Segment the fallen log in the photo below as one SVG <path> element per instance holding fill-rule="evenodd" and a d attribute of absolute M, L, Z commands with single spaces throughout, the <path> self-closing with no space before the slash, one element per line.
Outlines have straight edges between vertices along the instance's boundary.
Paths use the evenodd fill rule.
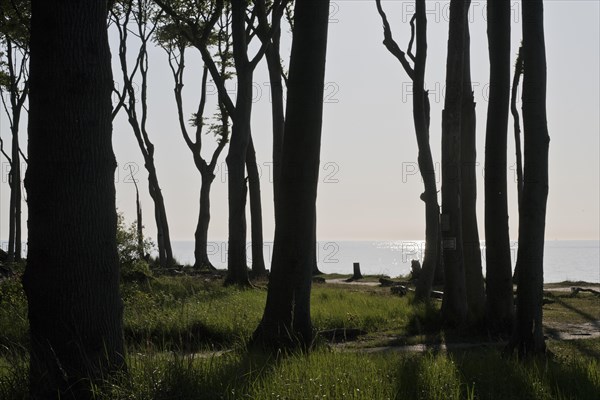
<path fill-rule="evenodd" d="M 590 288 L 572 287 L 571 288 L 571 297 L 575 297 L 579 292 L 588 292 L 593 294 L 596 296 L 600 296 L 600 291 L 595 290 Z"/>

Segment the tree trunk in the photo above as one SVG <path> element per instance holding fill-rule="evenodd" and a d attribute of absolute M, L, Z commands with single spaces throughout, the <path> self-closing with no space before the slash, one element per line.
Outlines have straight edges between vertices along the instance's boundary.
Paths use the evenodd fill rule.
<path fill-rule="evenodd" d="M 546 208 L 548 189 L 548 156 L 549 140 L 546 116 L 546 62 L 543 20 L 543 0 L 532 0 L 522 3 L 523 29 L 523 60 L 524 70 L 523 93 L 524 159 L 524 182 L 519 220 L 519 246 L 517 258 L 517 264 L 519 271 L 519 282 L 517 290 L 516 327 L 511 346 L 516 346 L 520 356 L 524 357 L 545 352 L 545 346 L 542 328 L 543 264 Z"/>
<path fill-rule="evenodd" d="M 523 170 L 522 161 L 521 140 L 520 133 L 521 133 L 518 110 L 516 104 L 519 83 L 523 68 L 522 51 L 522 47 L 520 47 L 515 65 L 515 69 L 512 86 L 511 95 L 511 111 L 514 121 L 514 131 L 516 163 L 517 185 L 518 199 L 518 203 L 520 206 L 523 186 Z"/>
<path fill-rule="evenodd" d="M 314 230 L 313 245 L 313 249 L 312 251 L 314 256 L 313 257 L 314 260 L 312 270 L 312 275 L 314 276 L 321 275 L 324 273 L 319 269 L 318 264 L 318 242 L 316 234 L 317 219 L 316 210 L 315 208 L 314 223 Z"/>
<path fill-rule="evenodd" d="M 271 41 L 271 45 L 266 49 L 265 56 L 268 68 L 271 94 L 272 124 L 273 146 L 272 150 L 273 174 L 273 193 L 274 213 L 277 214 L 278 198 L 281 176 L 281 158 L 285 124 L 285 115 L 283 95 L 283 85 L 280 49 L 280 43 L 281 29 L 279 28 L 274 31 Z"/>
<path fill-rule="evenodd" d="M 425 252 L 423 259 L 423 272 L 417 284 L 415 297 L 416 301 L 428 301 L 440 259 L 439 209 L 437 195 L 434 165 L 429 144 L 430 106 L 428 95 L 424 88 L 424 82 L 427 52 L 427 20 L 424 0 L 415 0 L 416 11 L 411 22 L 412 33 L 407 52 L 414 62 L 414 70 L 410 65 L 404 53 L 393 39 L 390 26 L 380 0 L 376 0 L 376 5 L 384 26 L 384 45 L 400 62 L 406 72 L 413 81 L 413 117 L 418 147 L 418 164 L 425 188 L 425 192 L 419 197 L 425 202 L 426 216 L 426 229 Z M 414 21 L 416 21 L 416 56 L 412 57 L 411 50 L 415 35 Z"/>
<path fill-rule="evenodd" d="M 434 279 L 434 283 L 441 285 L 443 285 L 445 281 L 445 275 L 443 258 L 442 238 L 441 225 L 439 222 L 439 206 L 438 209 L 438 237 L 437 244 L 439 249 L 437 254 L 435 275 Z"/>
<path fill-rule="evenodd" d="M 267 49 L 265 55 L 268 67 L 271 95 L 272 120 L 273 138 L 273 148 L 272 152 L 273 162 L 273 185 L 274 203 L 276 206 L 279 187 L 281 164 L 281 156 L 284 133 L 285 121 L 283 94 L 282 72 L 280 54 L 280 28 L 273 33 L 272 43 Z"/>
<path fill-rule="evenodd" d="M 424 87 L 427 52 L 427 24 L 425 4 L 425 0 L 417 0 L 416 5 L 416 41 L 417 45 L 415 58 L 415 73 L 413 95 L 413 116 L 418 146 L 418 164 L 424 184 L 424 192 L 420 197 L 425 203 L 426 224 L 425 251 L 421 276 L 417 283 L 415 297 L 416 301 L 425 301 L 429 299 L 441 250 L 440 245 L 440 210 L 437 197 L 437 187 L 435 175 L 435 169 L 429 142 L 430 114 L 430 106 L 428 94 Z"/>
<path fill-rule="evenodd" d="M 285 123 L 285 139 L 283 145 L 279 199 L 279 210 L 276 215 L 276 226 L 272 266 L 266 305 L 263 317 L 253 336 L 253 342 L 270 347 L 298 344 L 307 348 L 312 343 L 312 325 L 310 315 L 310 296 L 314 255 L 314 234 L 322 121 L 327 32 L 328 24 L 329 1 L 314 2 L 307 0 L 297 0 L 295 7 L 295 19 L 288 86 L 288 99 Z"/>
<path fill-rule="evenodd" d="M 15 63 L 14 58 L 17 55 L 13 53 L 13 41 L 8 37 L 6 37 L 6 55 L 7 59 L 10 84 L 10 102 L 12 114 L 11 125 L 11 133 L 12 137 L 11 146 L 11 153 L 9 183 L 11 191 L 9 205 L 9 225 L 8 258 L 9 262 L 21 260 L 21 181 L 21 160 L 19 144 L 19 130 L 22 108 L 28 92 L 28 84 L 26 81 L 23 90 L 18 87 L 20 80 L 14 67 Z M 25 63 L 25 56 L 22 57 L 21 63 Z M 21 72 L 24 70 L 21 65 Z M 19 93 L 21 89 L 24 93 Z"/>
<path fill-rule="evenodd" d="M 155 218 L 157 226 L 157 237 L 159 252 L 159 261 L 162 268 L 171 267 L 174 263 L 172 249 L 171 245 L 169 229 L 163 195 L 159 185 L 153 157 L 150 155 L 145 158 L 145 167 L 148 171 L 149 189 L 150 194 L 155 206 Z"/>
<path fill-rule="evenodd" d="M 434 165 L 429 144 L 430 106 L 428 95 L 424 88 L 424 82 L 427 52 L 427 20 L 424 0 L 415 0 L 416 12 L 411 21 L 412 34 L 407 52 L 414 62 L 414 70 L 410 65 L 404 53 L 393 39 L 390 26 L 380 0 L 376 0 L 376 6 L 384 24 L 384 45 L 400 62 L 406 72 L 413 81 L 413 117 L 418 147 L 418 164 L 425 188 L 425 192 L 419 197 L 425 202 L 426 216 L 426 228 L 425 253 L 423 259 L 423 273 L 417 284 L 415 297 L 416 301 L 428 301 L 432 286 L 440 260 L 439 208 L 438 204 Z M 417 45 L 416 56 L 412 57 L 411 49 L 415 36 L 414 20 L 416 23 L 416 39 Z"/>
<path fill-rule="evenodd" d="M 15 237 L 14 241 L 15 245 L 15 252 L 14 257 L 15 261 L 21 261 L 22 257 L 22 222 L 21 218 L 22 212 L 22 196 L 20 174 L 21 174 L 19 166 L 18 176 L 19 174 L 18 183 L 18 187 L 15 194 Z"/>
<path fill-rule="evenodd" d="M 465 47 L 465 29 L 467 22 L 467 13 L 470 2 L 461 0 L 451 0 L 446 78 L 446 87 L 445 106 L 442 117 L 442 232 L 444 243 L 443 253 L 444 257 L 445 275 L 444 296 L 442 306 L 442 313 L 446 322 L 450 325 L 460 325 L 465 322 L 467 315 L 467 302 L 463 250 L 460 171 L 461 167 L 461 113 L 463 82 L 463 58 Z"/>
<path fill-rule="evenodd" d="M 263 240 L 262 211 L 260 185 L 260 176 L 256 160 L 256 155 L 251 136 L 247 150 L 246 159 L 246 165 L 248 173 L 248 180 L 250 204 L 251 224 L 252 266 L 252 273 L 254 277 L 266 276 L 266 271 L 263 250 L 264 245 Z"/>
<path fill-rule="evenodd" d="M 195 233 L 195 248 L 194 252 L 195 256 L 195 262 L 194 267 L 199 269 L 206 268 L 214 270 L 215 268 L 210 261 L 207 254 L 208 236 L 208 230 L 211 216 L 210 213 L 210 194 L 211 186 L 214 180 L 215 176 L 212 172 L 207 171 L 201 174 L 202 178 L 200 196 L 200 206 L 197 227 Z"/>
<path fill-rule="evenodd" d="M 522 52 L 522 45 L 519 49 L 517 59 L 515 65 L 515 70 L 511 93 L 511 111 L 514 121 L 514 136 L 515 142 L 516 164 L 517 185 L 518 201 L 519 210 L 521 202 L 523 187 L 523 170 L 522 161 L 521 140 L 520 133 L 521 133 L 518 110 L 516 104 L 517 95 L 519 82 L 523 67 Z M 513 283 L 518 283 L 518 270 L 516 266 L 513 275 Z"/>
<path fill-rule="evenodd" d="M 15 173 L 15 163 L 14 159 L 11 159 L 9 177 L 8 175 L 10 191 L 9 210 L 9 233 L 8 237 L 7 260 L 9 262 L 13 262 L 15 259 L 15 250 L 16 228 L 16 202 Z"/>
<path fill-rule="evenodd" d="M 486 257 L 486 290 L 487 294 L 486 313 L 489 328 L 492 332 L 509 333 L 512 326 L 514 310 L 513 287 L 511 277 L 511 264 L 508 217 L 507 182 L 507 147 L 508 111 L 510 84 L 510 50 L 511 20 L 510 1 L 488 1 L 488 31 L 490 70 L 490 86 L 487 116 L 485 156 L 485 217 Z"/>
<path fill-rule="evenodd" d="M 119 294 L 119 271 L 116 242 L 116 217 L 114 175 L 116 164 L 111 142 L 111 101 L 112 79 L 106 23 L 106 3 L 93 1 L 66 2 L 53 0 L 33 0 L 32 5 L 31 36 L 31 91 L 29 105 L 29 164 L 26 177 L 29 211 L 28 225 L 29 239 L 28 261 L 23 280 L 28 305 L 31 339 L 30 378 L 30 394 L 33 399 L 63 398 L 92 398 L 91 383 L 107 379 L 111 372 L 125 368 L 122 323 L 123 306 Z"/>
<path fill-rule="evenodd" d="M 471 81 L 470 64 L 470 40 L 468 21 L 465 25 L 465 38 L 463 68 L 463 85 L 461 119 L 461 193 L 460 200 L 463 235 L 463 247 L 468 313 L 471 320 L 477 323 L 483 319 L 485 307 L 485 294 L 482 270 L 481 252 L 476 213 L 477 190 L 476 179 L 476 112 Z"/>
<path fill-rule="evenodd" d="M 245 27 L 246 3 L 242 0 L 232 0 L 232 25 L 233 49 L 237 80 L 237 96 L 229 150 L 226 160 L 228 169 L 229 215 L 229 224 L 228 273 L 225 284 L 249 285 L 246 252 L 246 219 L 245 212 L 247 188 L 245 174 L 246 153 L 250 138 L 250 131 L 252 100 L 252 79 L 253 73 L 248 59 Z"/>
<path fill-rule="evenodd" d="M 138 250 L 139 258 L 143 260 L 146 258 L 144 242 L 143 231 L 143 218 L 141 204 L 139 197 L 139 192 L 136 183 L 136 226 L 137 230 Z"/>

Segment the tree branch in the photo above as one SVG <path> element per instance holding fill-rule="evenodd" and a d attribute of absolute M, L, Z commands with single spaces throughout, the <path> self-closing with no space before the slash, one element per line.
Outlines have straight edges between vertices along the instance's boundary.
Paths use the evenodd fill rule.
<path fill-rule="evenodd" d="M 416 62 L 416 59 L 412 52 L 412 47 L 414 42 L 415 36 L 415 21 L 417 16 L 416 12 L 412 17 L 410 21 L 411 31 L 411 37 L 408 46 L 407 53 L 410 58 L 413 62 L 413 63 Z"/>
<path fill-rule="evenodd" d="M 175 95 L 179 123 L 181 132 L 186 143 L 189 149 L 194 153 L 196 152 L 196 144 L 191 139 L 187 130 L 184 116 L 182 95 L 183 83 L 183 72 L 185 64 L 185 47 L 181 46 L 179 50 L 179 57 L 178 61 L 173 54 L 172 49 L 166 50 L 169 56 L 169 65 L 171 69 L 175 83 L 174 93 Z M 173 59 L 177 65 L 176 68 L 173 64 Z"/>
<path fill-rule="evenodd" d="M 12 160 L 9 155 L 5 152 L 3 145 L 4 142 L 3 141 L 1 137 L 0 138 L 0 151 L 5 157 L 11 166 L 12 166 Z"/>
<path fill-rule="evenodd" d="M 262 44 L 258 52 L 250 62 L 250 68 L 254 69 L 264 54 L 268 46 L 270 46 L 273 35 L 279 30 L 281 19 L 286 8 L 286 6 L 289 0 L 282 0 L 278 7 L 273 6 L 272 10 L 271 26 L 262 42 Z M 259 34 L 261 30 L 267 30 L 268 22 L 266 16 L 266 8 L 264 0 L 256 0 L 256 7 L 260 7 L 259 12 L 264 15 L 259 15 Z"/>
<path fill-rule="evenodd" d="M 226 90 L 223 77 L 221 76 L 217 67 L 207 47 L 207 43 L 211 32 L 221 15 L 224 4 L 224 0 L 216 0 L 215 7 L 209 19 L 204 26 L 200 40 L 190 33 L 196 32 L 196 24 L 192 21 L 180 15 L 169 5 L 163 0 L 154 0 L 157 5 L 178 24 L 184 24 L 188 27 L 189 31 L 185 29 L 181 29 L 181 33 L 185 36 L 187 40 L 191 43 L 200 51 L 202 58 L 210 73 L 213 81 L 217 87 L 220 96 L 230 115 L 235 116 L 235 108 L 234 104 Z"/>
<path fill-rule="evenodd" d="M 400 49 L 398 45 L 395 41 L 392 36 L 391 29 L 385 13 L 382 8 L 381 4 L 381 0 L 376 0 L 377 9 L 382 19 L 384 30 L 384 39 L 383 43 L 390 53 L 392 53 L 400 62 L 403 67 L 410 78 L 414 80 L 414 71 L 407 59 L 405 53 Z"/>

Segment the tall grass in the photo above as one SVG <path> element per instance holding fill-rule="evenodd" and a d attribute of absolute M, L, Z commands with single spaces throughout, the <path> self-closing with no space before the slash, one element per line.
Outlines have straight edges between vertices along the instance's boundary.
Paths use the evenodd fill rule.
<path fill-rule="evenodd" d="M 125 301 L 125 335 L 130 345 L 144 349 L 198 351 L 203 349 L 229 347 L 246 342 L 260 321 L 266 298 L 266 291 L 225 288 L 217 284 L 204 282 L 196 278 L 184 277 L 180 278 L 161 278 L 147 284 L 131 284 L 124 288 L 123 293 Z M 353 291 L 346 288 L 330 288 L 317 285 L 313 290 L 311 310 L 314 327 L 318 331 L 348 328 L 358 329 L 366 332 L 387 331 L 401 332 L 408 326 L 416 311 L 411 307 L 407 298 L 392 297 L 386 292 L 380 290 L 364 291 Z"/>
<path fill-rule="evenodd" d="M 428 400 L 451 399 L 478 399 L 487 400 L 510 399 L 529 400 L 572 399 L 595 400 L 600 392 L 600 369 L 597 360 L 587 357 L 569 360 L 551 359 L 523 364 L 513 359 L 505 359 L 495 350 L 475 350 L 452 354 L 441 353 L 411 354 L 388 353 L 384 354 L 344 353 L 322 349 L 309 354 L 297 354 L 275 357 L 238 351 L 207 357 L 169 353 L 157 353 L 150 355 L 133 354 L 128 357 L 129 375 L 112 379 L 97 387 L 95 393 L 98 400 L 129 399 L 343 399 L 411 399 Z M 26 398 L 26 371 L 23 365 L 19 367 L 0 362 L 0 398 L 8 400 Z"/>
<path fill-rule="evenodd" d="M 497 350 L 477 349 L 439 353 L 385 353 L 341 352 L 322 345 L 310 354 L 292 354 L 275 357 L 247 352 L 244 345 L 259 321 L 264 306 L 266 291 L 229 288 L 195 277 L 162 277 L 145 283 L 128 283 L 122 287 L 125 309 L 125 328 L 128 345 L 129 375 L 114 378 L 97 386 L 95 391 L 96 399 L 324 399 L 419 399 L 426 400 L 449 399 L 597 399 L 600 392 L 600 339 L 568 342 L 551 342 L 550 347 L 557 355 L 546 360 L 523 363 L 501 357 Z M 377 288 L 345 288 L 315 285 L 312 297 L 312 318 L 316 330 L 352 328 L 383 335 L 421 332 L 424 327 L 437 325 L 435 307 L 410 305 L 410 297 L 399 298 Z M 0 282 L 0 399 L 27 399 L 27 332 L 26 305 L 19 279 L 14 278 Z M 201 350 L 226 349 L 218 354 Z"/>

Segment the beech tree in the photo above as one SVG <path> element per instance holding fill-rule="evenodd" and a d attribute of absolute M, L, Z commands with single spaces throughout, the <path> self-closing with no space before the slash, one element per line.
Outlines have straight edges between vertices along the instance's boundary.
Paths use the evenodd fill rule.
<path fill-rule="evenodd" d="M 329 5 L 329 0 L 320 1 L 296 0 L 294 13 L 295 17 L 288 83 L 284 141 L 282 149 L 280 186 L 276 216 L 276 225 L 272 265 L 266 304 L 262 319 L 253 336 L 253 344 L 270 347 L 289 346 L 296 344 L 307 347 L 311 344 L 313 335 L 310 313 L 310 297 L 314 256 L 314 221 L 318 181 L 322 120 L 324 83 Z"/>
<path fill-rule="evenodd" d="M 487 115 L 485 152 L 485 225 L 486 247 L 486 315 L 489 328 L 494 332 L 509 333 L 512 325 L 514 307 L 508 217 L 507 180 L 507 150 L 508 114 L 510 91 L 510 65 L 511 3 L 507 0 L 487 0 L 487 28 L 490 68 L 490 85 Z"/>
<path fill-rule="evenodd" d="M 461 119 L 464 84 L 464 57 L 466 45 L 466 37 L 467 15 L 470 1 L 458 0 L 451 0 L 446 75 L 446 92 L 444 108 L 442 116 L 442 232 L 444 243 L 443 249 L 445 273 L 444 294 L 442 306 L 442 313 L 447 324 L 460 325 L 466 321 L 468 312 L 463 245 L 463 235 L 461 201 Z"/>
<path fill-rule="evenodd" d="M 9 215 L 8 262 L 21 260 L 22 252 L 22 240 L 21 217 L 22 202 L 21 179 L 21 161 L 28 161 L 21 150 L 19 137 L 21 117 L 29 91 L 29 58 L 30 54 L 29 45 L 30 1 L 26 0 L 2 0 L 0 10 L 0 97 L 4 111 L 8 118 L 11 135 L 11 143 L 10 150 L 5 150 L 2 138 L 0 138 L 0 152 L 4 155 L 10 166 L 9 179 L 8 179 L 10 190 Z"/>
<path fill-rule="evenodd" d="M 114 91 L 120 96 L 120 101 L 113 111 L 113 117 L 123 108 L 142 154 L 148 175 L 149 192 L 155 206 L 155 217 L 157 229 L 157 243 L 159 254 L 159 261 L 162 268 L 173 265 L 174 261 L 164 198 L 159 183 L 154 156 L 155 148 L 149 136 L 147 128 L 148 113 L 147 100 L 148 74 L 148 55 L 147 46 L 156 28 L 156 24 L 151 20 L 155 11 L 152 6 L 151 0 L 117 0 L 110 11 L 111 20 L 117 28 L 119 36 L 119 58 L 123 83 L 123 92 Z M 130 32 L 134 32 L 139 42 L 136 59 L 133 68 L 129 67 L 127 58 L 128 40 Z M 140 94 L 134 85 L 134 80 L 139 77 L 140 81 Z M 134 29 L 130 26 L 133 18 Z M 138 113 L 138 102 L 140 109 Z"/>
<path fill-rule="evenodd" d="M 511 92 L 511 113 L 513 117 L 514 141 L 515 139 L 516 166 L 518 200 L 518 204 L 520 205 L 521 201 L 523 186 L 523 168 L 522 161 L 521 138 L 520 117 L 516 104 L 518 93 L 518 87 L 521 75 L 522 75 L 523 69 L 522 46 L 519 47 L 519 48 L 515 65 L 513 80 Z"/>
<path fill-rule="evenodd" d="M 208 231 L 210 220 L 210 193 L 218 160 L 229 139 L 229 116 L 222 102 L 218 102 L 217 123 L 210 125 L 206 123 L 204 115 L 207 97 L 208 68 L 203 66 L 200 93 L 200 98 L 196 113 L 192 115 L 191 124 L 195 128 L 193 140 L 188 131 L 185 114 L 182 94 L 184 85 L 185 58 L 186 50 L 190 45 L 189 41 L 182 35 L 172 21 L 165 20 L 157 31 L 156 38 L 159 43 L 167 53 L 175 84 L 174 92 L 178 113 L 178 120 L 182 136 L 192 155 L 194 163 L 201 176 L 201 182 L 198 223 L 195 233 L 195 268 L 215 269 L 208 257 Z M 226 10 L 213 24 L 218 27 L 218 31 L 214 33 L 212 41 L 216 50 L 219 62 L 220 76 L 227 77 L 230 73 L 231 53 L 230 30 L 230 11 Z M 203 146 L 202 137 L 205 132 L 205 127 L 214 134 L 217 139 L 217 145 L 207 162 L 201 153 Z"/>
<path fill-rule="evenodd" d="M 468 18 L 465 18 L 464 41 L 461 114 L 460 123 L 460 203 L 463 244 L 463 253 L 465 269 L 465 278 L 468 312 L 469 317 L 473 323 L 477 323 L 484 317 L 485 303 L 485 293 L 482 269 L 481 251 L 476 212 L 477 191 L 476 178 L 476 111 L 471 80 L 470 53 L 470 38 Z M 469 1 L 466 5 L 468 14 Z"/>
<path fill-rule="evenodd" d="M 418 148 L 418 163 L 425 190 L 420 198 L 425 202 L 426 220 L 426 235 L 422 274 L 417 283 L 415 298 L 419 301 L 428 300 L 438 264 L 441 260 L 440 223 L 440 210 L 438 200 L 434 164 L 429 141 L 430 113 L 430 104 L 428 94 L 424 87 L 424 83 L 427 53 L 427 20 L 424 0 L 415 0 L 415 7 L 416 12 L 411 21 L 411 37 L 408 47 L 407 53 L 414 65 L 412 66 L 406 56 L 392 37 L 391 29 L 385 13 L 382 8 L 380 0 L 376 0 L 376 5 L 383 22 L 384 30 L 384 45 L 399 61 L 413 83 L 413 117 Z M 415 38 L 416 29 L 416 48 L 415 55 L 412 54 L 412 48 Z"/>
<path fill-rule="evenodd" d="M 247 180 L 250 206 L 251 226 L 252 269 L 252 273 L 253 277 L 259 277 L 267 275 L 263 251 L 264 246 L 263 235 L 262 212 L 262 203 L 260 185 L 260 175 L 256 158 L 256 154 L 252 138 L 250 135 L 246 156 L 246 167 L 248 174 Z"/>
<path fill-rule="evenodd" d="M 119 271 L 116 240 L 117 221 L 114 178 L 116 162 L 112 147 L 111 96 L 113 85 L 107 31 L 107 2 L 87 0 L 79 1 L 32 0 L 28 149 L 29 163 L 25 180 L 29 206 L 28 229 L 28 260 L 23 279 L 24 290 L 27 297 L 31 340 L 30 355 L 30 394 L 33 399 L 66 398 L 92 398 L 91 385 L 107 378 L 114 372 L 125 368 L 122 319 L 123 307 L 119 293 Z"/>
<path fill-rule="evenodd" d="M 509 344 L 509 350 L 517 348 L 520 356 L 525 357 L 546 352 L 542 325 L 543 275 L 543 266 L 546 208 L 548 192 L 548 158 L 549 140 L 546 115 L 546 61 L 543 16 L 543 0 L 530 0 L 522 3 L 523 56 L 523 85 L 522 102 L 524 137 L 524 178 L 522 196 L 519 213 L 519 245 L 517 257 L 517 266 L 519 273 L 517 289 L 516 317 L 514 335 Z"/>
<path fill-rule="evenodd" d="M 154 0 L 180 27 L 182 34 L 199 50 L 217 88 L 220 97 L 233 121 L 230 144 L 226 161 L 228 169 L 228 204 L 229 208 L 228 273 L 226 284 L 249 285 L 246 254 L 246 222 L 245 211 L 247 190 L 246 173 L 247 153 L 251 138 L 252 84 L 253 72 L 269 45 L 269 41 L 264 41 L 253 57 L 249 56 L 248 47 L 250 42 L 255 36 L 257 31 L 264 30 L 268 32 L 266 37 L 271 37 L 278 28 L 287 0 L 283 1 L 275 7 L 267 8 L 264 0 L 256 0 L 250 13 L 246 0 L 231 0 L 232 15 L 231 26 L 233 53 L 237 92 L 235 102 L 231 99 L 226 89 L 224 77 L 220 74 L 217 66 L 208 48 L 209 35 L 224 6 L 223 0 L 215 0 L 210 6 L 210 17 L 205 20 L 195 20 L 180 12 L 173 6 L 162 0 Z M 265 14 L 268 10 L 271 18 L 271 28 L 262 25 L 267 19 Z M 262 248 L 256 252 L 262 254 Z M 255 20 L 258 26 L 254 28 Z"/>

